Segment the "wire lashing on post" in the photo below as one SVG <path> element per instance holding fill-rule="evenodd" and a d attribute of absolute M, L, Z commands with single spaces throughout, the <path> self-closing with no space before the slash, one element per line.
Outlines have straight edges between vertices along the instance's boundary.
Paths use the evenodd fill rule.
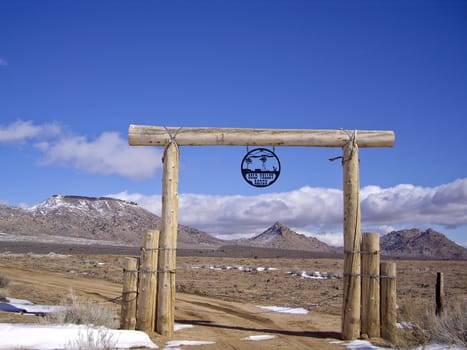
<path fill-rule="evenodd" d="M 178 249 L 176 248 L 165 247 L 153 248 L 148 248 L 142 247 L 140 248 L 142 252 L 146 251 L 150 251 L 167 250 L 172 250 L 176 251 Z"/>
<path fill-rule="evenodd" d="M 180 127 L 174 132 L 173 136 L 165 125 L 164 128 L 167 133 L 169 137 L 169 143 L 173 143 L 176 144 L 176 137 L 178 133 L 182 128 L 183 127 Z"/>
<path fill-rule="evenodd" d="M 176 273 L 176 270 L 165 269 L 151 270 L 139 269 L 141 270 L 133 270 L 123 269 L 123 272 L 143 273 Z"/>
<path fill-rule="evenodd" d="M 396 279 L 396 277 L 392 276 L 377 275 L 365 274 L 360 274 L 344 273 L 343 276 L 348 277 L 367 277 L 372 278 L 389 279 Z"/>
<path fill-rule="evenodd" d="M 164 154 L 162 158 L 162 163 L 164 163 L 165 153 L 169 145 L 174 144 L 177 149 L 178 152 L 178 145 L 176 141 L 176 137 L 178 133 L 182 128 L 183 127 L 180 127 L 174 132 L 173 136 L 165 125 L 164 128 L 169 137 L 169 141 L 165 147 L 164 152 Z"/>
<path fill-rule="evenodd" d="M 344 131 L 347 134 L 348 138 L 347 145 L 344 149 L 345 150 L 350 153 L 356 148 L 358 147 L 357 142 L 357 129 L 352 132 L 342 129 L 340 130 Z M 330 158 L 329 157 L 329 161 L 334 161 L 341 158 L 341 162 L 343 166 L 344 162 L 350 159 L 349 155 L 344 153 L 344 155 L 342 156 L 338 156 Z M 352 144 L 352 148 L 348 147 L 346 147 L 350 144 Z"/>
<path fill-rule="evenodd" d="M 379 252 L 378 250 L 372 251 L 360 251 L 356 250 L 352 251 L 345 250 L 344 253 L 349 254 L 364 254 L 375 255 L 379 254 Z"/>
<path fill-rule="evenodd" d="M 347 161 L 351 159 L 351 154 L 352 154 L 354 150 L 358 150 L 357 139 L 357 130 L 353 130 L 353 132 L 347 131 L 348 130 L 343 130 L 347 135 L 349 139 L 347 143 L 346 147 L 344 147 L 344 153 L 342 159 L 342 165 Z M 350 145 L 351 147 L 348 146 Z"/>

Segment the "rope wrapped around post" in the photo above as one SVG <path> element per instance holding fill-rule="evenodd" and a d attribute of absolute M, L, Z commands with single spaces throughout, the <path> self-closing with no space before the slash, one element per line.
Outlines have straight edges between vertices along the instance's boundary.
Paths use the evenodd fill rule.
<path fill-rule="evenodd" d="M 359 166 L 357 136 L 357 130 L 351 132 L 345 131 L 348 137 L 348 139 L 343 149 L 342 164 L 343 168 L 344 216 L 344 247 L 343 300 L 342 330 L 341 335 L 344 340 L 351 340 L 356 339 L 360 336 L 361 324 L 360 326 L 361 308 L 361 257 L 360 253 L 361 249 L 360 244 L 361 239 L 360 224 L 359 174 Z"/>

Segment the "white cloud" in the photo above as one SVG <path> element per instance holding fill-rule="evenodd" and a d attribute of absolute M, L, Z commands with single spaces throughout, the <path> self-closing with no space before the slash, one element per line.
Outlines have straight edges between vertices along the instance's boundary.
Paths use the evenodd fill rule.
<path fill-rule="evenodd" d="M 135 179 L 144 179 L 153 176 L 156 170 L 161 167 L 161 151 L 148 147 L 130 147 L 125 139 L 121 138 L 119 134 L 114 132 L 104 132 L 96 139 L 89 142 L 85 136 L 72 136 L 51 142 L 44 142 L 36 144 L 37 148 L 44 152 L 44 159 L 40 162 L 44 165 L 57 164 L 68 166 L 91 173 L 103 174 L 105 175 L 116 174 Z"/>
<path fill-rule="evenodd" d="M 88 172 L 107 175 L 116 174 L 134 179 L 144 179 L 153 176 L 156 170 L 161 167 L 162 154 L 160 150 L 148 147 L 130 147 L 125 139 L 121 138 L 119 134 L 114 132 L 104 132 L 96 139 L 89 142 L 85 136 L 67 135 L 63 132 L 59 125 L 51 123 L 47 124 L 35 124 L 31 121 L 23 121 L 19 120 L 4 126 L 0 125 L 0 143 L 13 142 L 19 142 L 31 139 L 36 141 L 35 148 L 43 152 L 44 156 L 40 163 L 44 165 L 60 164 Z"/>
<path fill-rule="evenodd" d="M 2 58 L 0 58 L 0 66 L 7 66 L 8 64 L 6 60 Z"/>
<path fill-rule="evenodd" d="M 344 245 L 342 232 L 332 233 L 333 232 L 320 233 L 316 233 L 312 232 L 304 231 L 299 228 L 292 228 L 295 232 L 303 234 L 306 236 L 317 238 L 319 240 L 329 245 L 339 247 Z"/>
<path fill-rule="evenodd" d="M 380 225 L 373 231 L 383 234 L 383 235 L 394 231 L 397 231 L 397 228 L 393 226 L 387 225 Z M 369 231 L 370 232 L 374 230 Z"/>
<path fill-rule="evenodd" d="M 106 197 L 119 198 L 127 201 L 131 201 L 136 203 L 143 208 L 159 216 L 161 215 L 161 195 L 146 195 L 135 193 L 128 193 L 128 191 L 123 191 L 123 192 L 112 194 L 107 194 Z"/>
<path fill-rule="evenodd" d="M 362 188 L 361 195 L 362 221 L 371 224 L 391 225 L 398 224 L 420 223 L 438 225 L 449 227 L 455 227 L 467 224 L 467 178 L 456 180 L 450 183 L 431 188 L 405 184 L 398 185 L 394 187 L 383 189 L 375 186 Z"/>
<path fill-rule="evenodd" d="M 230 238 L 248 237 L 260 233 L 275 222 L 279 221 L 291 227 L 300 228 L 312 226 L 321 230 L 333 228 L 342 226 L 342 191 L 334 189 L 304 187 L 294 191 L 282 193 L 273 193 L 254 196 L 220 196 L 196 194 L 179 194 L 179 217 L 180 223 L 201 229 L 219 237 Z M 115 197 L 136 202 L 141 206 L 158 215 L 161 213 L 161 199 L 160 195 L 146 196 L 139 194 L 130 194 L 126 191 L 121 193 L 108 195 Z M 319 234 L 323 241 L 339 245 L 341 239 L 335 234 Z M 306 234 L 311 235 L 307 230 Z"/>
<path fill-rule="evenodd" d="M 36 125 L 31 121 L 17 121 L 5 126 L 0 125 L 0 142 L 16 142 L 34 138 L 48 136 L 52 135 L 56 135 L 60 133 L 60 127 L 55 124 L 48 124 Z"/>
<path fill-rule="evenodd" d="M 330 226 L 341 217 L 342 207 L 342 195 L 340 190 L 305 187 L 289 192 L 264 194 L 256 196 L 210 196 L 191 194 L 180 194 L 180 220 L 185 224 L 222 235 L 242 232 L 249 233 L 264 229 L 276 221 L 279 221 L 289 226 L 302 227 L 315 223 L 320 226 Z"/>
<path fill-rule="evenodd" d="M 321 240 L 334 245 L 342 245 L 342 231 L 343 222 L 342 191 L 337 189 L 323 188 L 314 188 L 306 186 L 290 192 L 263 194 L 255 196 L 218 196 L 198 194 L 179 194 L 179 217 L 180 223 L 200 229 L 219 237 L 230 238 L 242 236 L 250 236 L 254 233 L 259 234 L 275 222 L 279 221 L 299 232 L 316 237 Z M 411 227 L 433 225 L 449 228 L 467 225 L 467 177 L 447 184 L 431 188 L 405 184 L 387 188 L 369 186 L 361 189 L 362 231 L 372 231 L 384 234 L 402 226 Z M 161 202 L 159 195 L 148 196 L 123 192 L 111 196 L 134 201 L 160 216 Z"/>

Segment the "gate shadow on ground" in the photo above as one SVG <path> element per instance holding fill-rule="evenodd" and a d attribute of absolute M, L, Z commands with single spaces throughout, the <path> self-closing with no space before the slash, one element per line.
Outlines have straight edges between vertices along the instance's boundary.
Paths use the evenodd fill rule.
<path fill-rule="evenodd" d="M 337 332 L 329 331 L 299 331 L 278 329 L 260 328 L 247 327 L 227 325 L 217 324 L 212 323 L 212 321 L 196 320 L 177 320 L 174 322 L 181 324 L 187 324 L 206 327 L 235 330 L 241 331 L 252 332 L 257 332 L 273 334 L 278 334 L 287 336 L 308 337 L 313 338 L 324 339 L 331 338 L 339 340 L 341 339 L 341 334 Z"/>

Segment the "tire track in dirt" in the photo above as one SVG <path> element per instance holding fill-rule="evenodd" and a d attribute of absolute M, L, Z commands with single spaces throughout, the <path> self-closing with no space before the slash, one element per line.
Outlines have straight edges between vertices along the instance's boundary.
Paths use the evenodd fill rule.
<path fill-rule="evenodd" d="M 62 273 L 39 271 L 41 272 L 23 269 L 1 266 L 0 264 L 0 271 L 7 276 L 13 281 L 13 285 L 22 285 L 21 290 L 36 289 L 44 290 L 46 295 L 52 293 L 65 295 L 70 294 L 71 290 L 79 295 L 92 295 L 98 298 L 98 300 L 109 300 L 118 297 L 121 293 L 121 287 L 117 284 L 103 280 L 99 280 L 78 276 L 69 276 Z"/>
<path fill-rule="evenodd" d="M 230 307 L 222 306 L 220 305 L 210 304 L 206 302 L 196 302 L 192 301 L 191 304 L 201 306 L 215 310 L 227 314 L 234 315 L 240 318 L 247 319 L 245 320 L 260 322 L 265 324 L 269 324 L 274 325 L 273 321 L 267 318 L 258 316 L 255 314 L 242 312 L 237 309 Z"/>
<path fill-rule="evenodd" d="M 340 319 L 327 315 L 299 315 L 283 314 L 267 311 L 260 311 L 256 306 L 249 304 L 223 301 L 187 294 L 177 294 L 177 301 L 179 311 L 177 315 L 177 322 L 182 323 L 194 324 L 196 328 L 201 327 L 203 334 L 210 335 L 210 339 L 202 339 L 216 341 L 217 345 L 213 345 L 212 349 L 222 349 L 226 348 L 241 349 L 309 349 L 313 348 L 326 349 L 342 349 L 341 347 L 329 343 L 339 336 L 337 329 L 340 325 Z M 258 342 L 241 340 L 251 335 L 273 335 L 274 339 Z M 317 325 L 323 325 L 323 319 L 329 331 L 318 331 Z M 199 340 L 200 331 L 196 330 L 196 334 Z M 186 315 L 187 319 L 179 318 Z"/>

